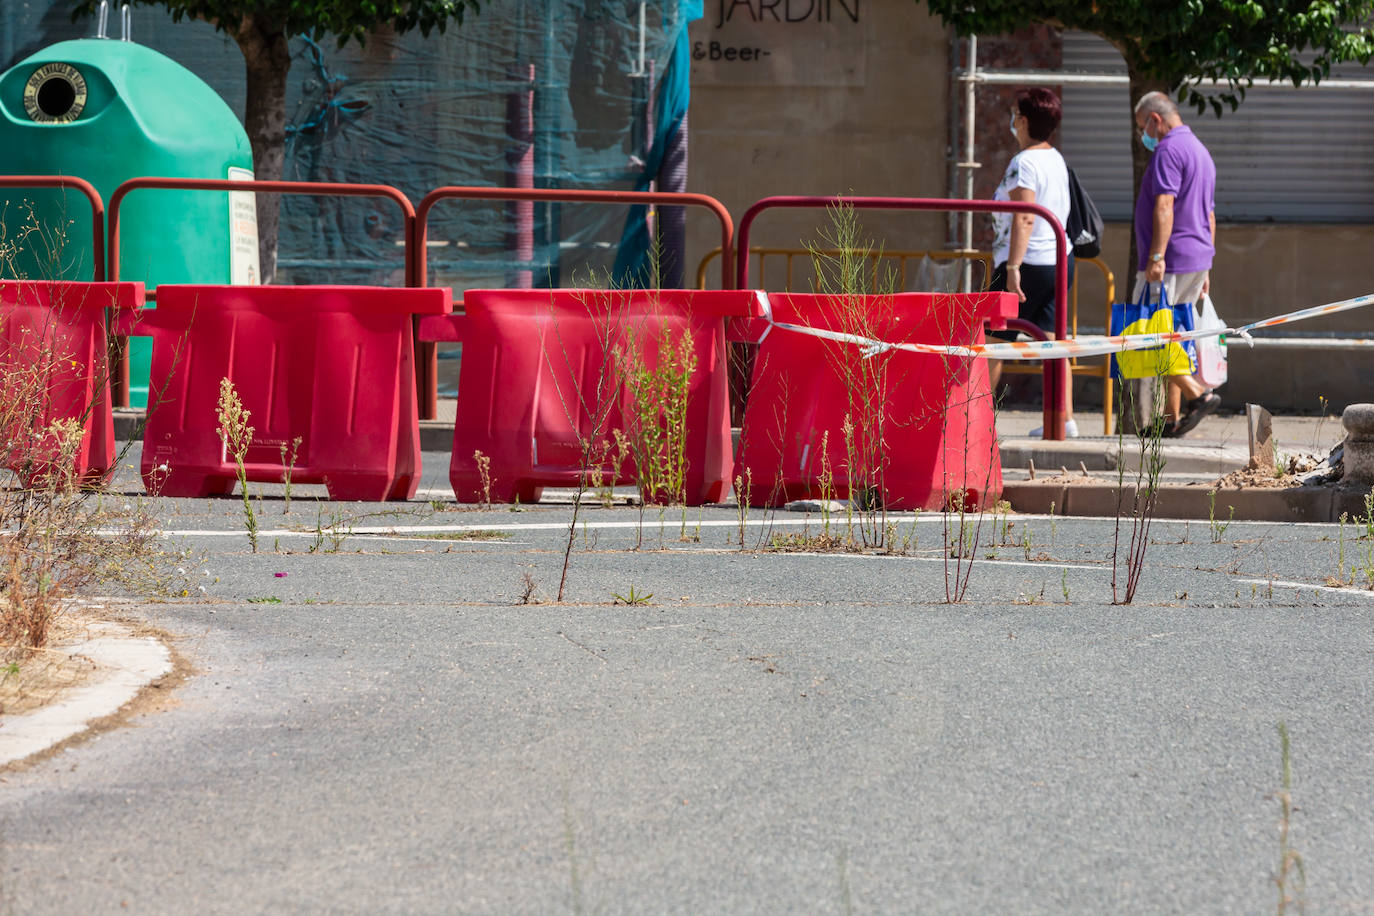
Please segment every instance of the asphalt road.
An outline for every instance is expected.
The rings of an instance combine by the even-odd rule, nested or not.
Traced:
[[[165,526],[203,558],[189,573],[204,597],[143,606],[138,613],[171,633],[196,671],[164,708],[0,779],[0,913],[394,913],[1260,913],[1276,910],[1281,720],[1292,734],[1293,845],[1306,863],[1309,912],[1374,910],[1374,620],[1374,592],[1323,587],[1338,562],[1374,565],[1352,527],[1312,526],[1232,523],[1214,544],[1208,525],[1156,522],[1136,603],[1111,605],[1111,520],[1017,518],[1005,537],[985,521],[965,603],[947,606],[940,516],[899,519],[908,556],[740,552],[734,510],[689,511],[684,542],[680,516],[649,513],[640,551],[634,509],[588,509],[573,552],[566,605],[518,604],[527,573],[545,598],[556,591],[568,507],[475,511],[413,503],[381,517],[376,506],[318,506],[299,492],[288,517],[269,495],[259,553],[250,554],[234,500],[160,500]],[[753,512],[746,541],[819,530],[820,520]],[[506,540],[454,541],[422,536],[462,526],[504,531]],[[653,596],[646,606],[613,605],[630,587]],[[431,456],[427,485],[442,486],[442,457]]]

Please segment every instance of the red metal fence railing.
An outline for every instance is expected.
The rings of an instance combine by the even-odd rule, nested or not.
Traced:
[[[402,210],[404,226],[405,283],[413,288],[427,286],[427,223],[430,212],[440,201],[453,199],[522,202],[604,203],[703,207],[714,213],[721,227],[721,288],[748,288],[749,278],[749,237],[753,222],[765,210],[781,208],[818,208],[843,202],[861,209],[961,212],[1031,213],[1048,220],[1056,235],[1056,337],[1067,337],[1068,297],[1067,268],[1068,244],[1062,227],[1048,208],[1029,203],[925,198],[790,196],[767,197],[752,204],[740,222],[737,249],[732,218],[723,204],[708,195],[683,193],[448,186],[432,190],[416,207],[399,189],[385,185],[304,182],[145,177],[130,179],[116,189],[109,202],[108,215],[97,190],[86,180],[69,176],[0,176],[0,187],[68,188],[84,194],[92,207],[93,276],[96,281],[118,280],[120,268],[120,206],[127,194],[146,189],[269,193],[392,199]],[[1068,365],[1064,359],[1044,362],[1046,438],[1063,439]],[[421,417],[433,418],[437,407],[435,344],[418,343],[416,371]],[[128,366],[122,355],[128,339],[116,338],[119,357],[113,369],[114,403],[122,407],[128,404]],[[105,242],[108,221],[108,247]]]
[[[843,204],[864,209],[958,212],[1030,213],[1045,219],[1054,230],[1056,238],[1056,337],[1062,339],[1067,336],[1068,276],[1067,272],[1068,242],[1062,226],[1052,212],[1038,204],[1020,202],[921,198],[793,196],[774,196],[759,200],[750,207],[741,220],[738,235],[739,256],[736,262],[736,288],[747,289],[749,264],[749,236],[753,221],[765,210],[781,208],[817,208]],[[1068,360],[1045,360],[1043,372],[1044,384],[1044,438],[1058,440],[1065,438],[1066,398],[1068,391]]]
[[[92,210],[93,280],[99,283],[105,279],[105,209],[103,201],[94,186],[85,180],[77,177],[48,175],[44,176],[0,176],[0,187],[13,188],[44,188],[75,189],[83,194],[89,202]]]
[[[322,196],[386,198],[395,201],[402,211],[404,224],[404,253],[406,286],[415,286],[412,270],[414,264],[415,208],[407,196],[397,188],[385,185],[308,182],[147,177],[140,177],[125,181],[113,192],[109,207],[109,277],[119,279],[119,209],[124,198],[133,191],[150,189],[177,190],[234,191]],[[124,356],[128,338],[121,336],[117,338],[118,366],[112,368],[112,381],[116,406],[127,406],[129,397],[128,363]]]
[[[721,280],[723,289],[733,289],[733,221],[727,209],[717,200],[707,195],[687,193],[568,189],[504,188],[477,186],[448,186],[434,189],[422,199],[416,210],[413,263],[409,272],[414,285],[427,285],[427,226],[429,213],[438,202],[449,199],[581,203],[605,203],[703,207],[714,213],[721,227],[722,261]],[[437,409],[437,349],[434,343],[417,343],[416,352],[417,375],[420,393],[420,418],[433,418]]]

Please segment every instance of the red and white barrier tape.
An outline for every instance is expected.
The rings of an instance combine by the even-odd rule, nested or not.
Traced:
[[[913,343],[892,343],[858,335],[775,321],[767,294],[760,291],[759,295],[769,327],[759,339],[760,343],[774,327],[819,338],[859,346],[865,358],[893,350],[927,354],[1005,360],[1034,360],[1087,357],[1160,347],[1170,343],[1220,336],[1251,343],[1250,331],[1290,323],[1374,304],[1373,294],[1304,309],[1234,328],[1112,336],[1098,335],[1058,340],[1015,341],[980,345],[948,345]]]

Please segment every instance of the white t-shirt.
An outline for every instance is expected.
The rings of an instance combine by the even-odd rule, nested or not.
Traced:
[[[1012,158],[993,196],[997,201],[1008,201],[1012,190],[1019,187],[1034,191],[1034,202],[1048,208],[1059,220],[1062,226],[1067,222],[1070,206],[1067,165],[1059,151],[1053,148],[1023,150]],[[1034,222],[1023,263],[1035,265],[1053,265],[1056,260],[1055,234],[1045,220],[1037,217]],[[1012,213],[993,214],[994,231],[993,252],[995,266],[1008,261]]]

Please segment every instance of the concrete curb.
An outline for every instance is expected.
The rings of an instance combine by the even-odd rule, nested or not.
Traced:
[[[113,423],[115,440],[122,442],[141,437],[142,431],[141,426],[145,417],[144,409],[124,408],[114,408],[113,413]]]
[[[436,420],[421,420],[420,425],[420,446],[422,451],[451,452],[454,445],[454,424]]]
[[[1214,507],[1208,495],[1212,488],[1209,483],[1159,486],[1155,517],[1186,520],[1249,521],[1291,522],[1337,522],[1343,513],[1352,518],[1366,514],[1364,500],[1369,489],[1315,486],[1230,489],[1217,489]],[[1017,512],[1044,514],[1053,513],[1064,516],[1113,517],[1117,514],[1118,492],[1115,484],[1100,483],[1068,484],[1049,480],[1004,483],[1003,496]],[[1135,491],[1129,483],[1124,488],[1121,500],[1127,514]]]
[[[101,679],[71,690],[58,701],[26,714],[0,716],[0,767],[22,760],[46,750],[82,732],[93,722],[116,713],[146,686],[173,670],[173,662],[169,649],[153,637],[133,637],[128,629],[114,624],[105,624],[100,627],[106,634],[62,649],[70,654],[85,656],[103,667]]]
[[[999,444],[1003,468],[1029,468],[1031,461],[1039,470],[1056,470],[1062,467],[1074,472],[1080,468],[1080,463],[1090,471],[1113,471],[1118,469],[1118,444],[1116,440],[1080,439],[1057,441],[1023,438],[1001,440]],[[1248,446],[1190,445],[1179,443],[1163,443],[1160,448],[1169,472],[1205,474],[1217,477],[1246,466],[1249,458]],[[1140,447],[1132,436],[1122,446],[1123,465],[1132,470],[1139,466]]]

